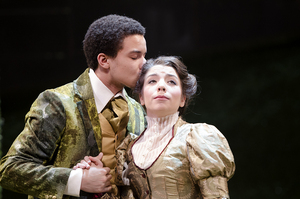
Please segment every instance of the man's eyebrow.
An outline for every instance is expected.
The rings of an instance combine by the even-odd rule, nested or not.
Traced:
[[[142,54],[142,51],[138,50],[133,50],[128,53],[130,54]],[[146,52],[143,54],[146,55],[148,53]]]
[[[138,50],[133,50],[128,53],[130,54],[135,54],[136,53],[141,54],[142,52]]]

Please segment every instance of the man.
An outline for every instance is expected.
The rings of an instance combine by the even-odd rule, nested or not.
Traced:
[[[40,94],[27,114],[25,119],[26,123],[24,129],[14,142],[6,155],[2,158],[0,168],[0,185],[4,188],[29,195],[29,198],[72,198],[76,197],[85,198],[119,198],[120,192],[115,183],[114,167],[116,166],[115,149],[121,142],[129,131],[139,135],[144,129],[144,110],[139,104],[127,95],[124,86],[134,87],[137,81],[142,66],[145,62],[146,42],[144,37],[145,29],[139,22],[127,17],[115,15],[108,15],[97,20],[90,25],[83,42],[83,47],[87,62],[89,68],[75,81],[55,89],[47,90]],[[92,164],[90,170],[70,169],[86,156],[97,156],[98,164]]]

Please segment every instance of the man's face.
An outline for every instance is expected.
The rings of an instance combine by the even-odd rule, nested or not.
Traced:
[[[137,81],[139,77],[140,72],[143,65],[146,62],[145,57],[147,50],[146,45],[146,41],[143,35],[131,35],[126,37],[123,42],[123,48],[120,50],[115,58],[109,58],[108,60],[110,67],[111,83],[117,88],[121,90],[124,86],[131,88],[135,87]]]

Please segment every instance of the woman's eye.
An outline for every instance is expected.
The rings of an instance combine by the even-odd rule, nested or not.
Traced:
[[[176,85],[178,84],[173,80],[170,80],[169,83]]]
[[[149,84],[155,83],[157,81],[153,80],[149,80],[148,83]]]

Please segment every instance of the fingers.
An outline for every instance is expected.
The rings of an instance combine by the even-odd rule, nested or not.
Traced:
[[[110,180],[111,180],[112,176],[113,175],[107,174],[104,182],[104,186],[102,187],[102,191],[100,192],[107,192],[111,190],[112,188]]]
[[[108,167],[103,167],[103,168],[106,172],[108,175],[110,172],[110,168]]]
[[[103,191],[100,191],[104,193],[105,192],[109,192],[112,188],[112,186],[107,186],[109,187],[105,187],[104,186]]]
[[[91,161],[96,165],[102,167],[103,167],[103,163],[96,157],[90,157]]]
[[[73,170],[76,170],[78,168],[85,169],[89,169],[90,167],[90,165],[84,162],[85,163],[77,163],[73,168]]]
[[[99,155],[95,157],[89,156],[90,160],[95,164],[98,166],[104,167],[103,166],[103,164],[101,160],[103,156],[103,155],[102,151],[100,154],[99,152]]]
[[[84,162],[85,160],[87,164],[88,162],[89,166],[91,164],[91,160],[90,160],[89,156],[85,156],[84,158]]]
[[[101,151],[97,157],[97,159],[98,157],[100,161],[101,160],[103,156],[103,153]]]
[[[103,164],[101,160],[103,156],[103,154],[101,151],[98,156],[94,157],[90,156],[85,156],[83,160],[82,159],[80,163],[78,163],[73,167],[73,171],[74,170],[78,169],[76,168],[89,169],[92,163],[93,163],[97,166],[103,167]]]
[[[81,162],[77,164],[81,165],[79,166],[85,166],[83,167],[87,169],[90,168],[90,164],[86,161],[85,160],[81,160]]]
[[[112,176],[109,174],[110,175],[105,175],[107,176],[103,178],[104,186],[106,187],[111,185],[110,179],[111,181]]]
[[[89,169],[91,164],[91,159],[90,161],[89,156],[85,156],[83,160],[81,160],[79,164],[78,162],[73,168],[74,170],[78,168],[87,169]]]

